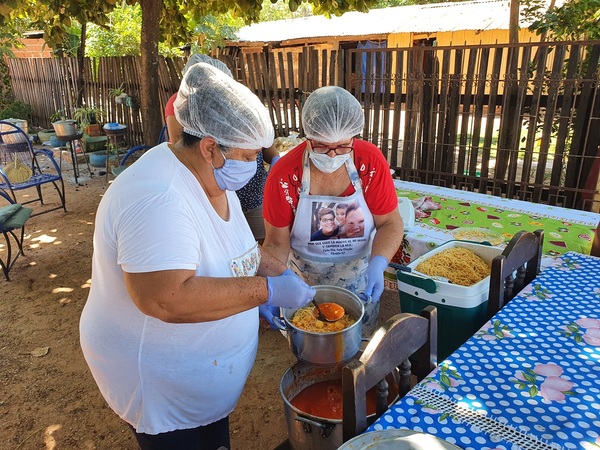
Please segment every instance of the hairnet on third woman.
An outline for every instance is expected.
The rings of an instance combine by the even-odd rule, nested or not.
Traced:
[[[192,54],[189,58],[184,67],[183,72],[184,75],[191,66],[198,63],[203,62],[211,65],[219,69],[228,75],[233,78],[233,76],[226,64],[219,60],[208,56],[204,54]]]
[[[335,86],[326,86],[315,90],[308,97],[302,110],[302,126],[306,137],[323,143],[335,143],[355,137],[363,131],[364,123],[364,116],[361,105],[355,97],[343,88]]]
[[[176,119],[183,127],[184,132],[199,137],[211,136],[222,146],[248,149],[270,148],[274,139],[274,129],[267,110],[258,97],[247,88],[230,77],[220,70],[206,63],[199,63],[190,67],[182,81],[174,105]]]

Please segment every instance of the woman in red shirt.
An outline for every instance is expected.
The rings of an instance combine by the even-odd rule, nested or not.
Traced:
[[[312,285],[336,285],[357,293],[365,303],[365,315],[363,321],[363,334],[369,336],[376,329],[379,309],[378,301],[384,289],[383,272],[403,239],[403,223],[398,211],[398,202],[388,163],[377,146],[355,137],[364,129],[364,114],[360,104],[347,90],[332,86],[315,90],[308,98],[302,111],[302,124],[307,140],[282,157],[267,178],[263,208],[266,232],[265,248]],[[319,229],[318,211],[323,207],[335,209],[338,204],[347,204],[350,211],[356,211],[357,226],[361,233],[345,234],[325,240],[310,241],[312,234]]]

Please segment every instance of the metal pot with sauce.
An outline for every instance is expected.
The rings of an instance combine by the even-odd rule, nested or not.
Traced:
[[[342,407],[342,365],[328,367],[311,365],[303,361],[299,361],[287,370],[283,376],[280,385],[280,392],[284,401],[284,409],[290,445],[293,450],[336,450],[343,442]],[[389,385],[388,406],[397,399],[399,375],[397,371],[389,375],[387,379]],[[367,411],[369,424],[375,419],[375,390],[371,389],[367,395]]]
[[[320,303],[330,302],[339,304],[356,321],[351,325],[343,330],[323,333],[307,331],[297,327],[290,321],[297,309],[282,309],[283,320],[274,320],[279,328],[286,333],[289,344],[293,354],[300,360],[317,365],[333,365],[349,361],[360,349],[362,337],[362,320],[364,313],[364,305],[357,295],[346,289],[335,286],[318,285],[313,287],[318,291],[314,299]]]

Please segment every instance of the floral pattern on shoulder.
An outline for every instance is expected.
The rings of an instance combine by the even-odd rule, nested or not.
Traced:
[[[556,364],[551,363],[547,364],[538,364],[532,369],[529,368],[522,371],[517,371],[513,380],[518,390],[526,390],[531,398],[533,398],[539,395],[547,402],[551,402],[556,401],[560,402],[565,400],[566,396],[571,395],[577,395],[575,391],[571,390],[575,383],[560,376],[563,372],[562,368]]]

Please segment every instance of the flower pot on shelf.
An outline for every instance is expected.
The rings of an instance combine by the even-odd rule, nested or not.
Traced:
[[[101,134],[101,128],[100,124],[94,123],[96,124],[90,124],[85,127],[85,133],[90,136],[100,136]]]

